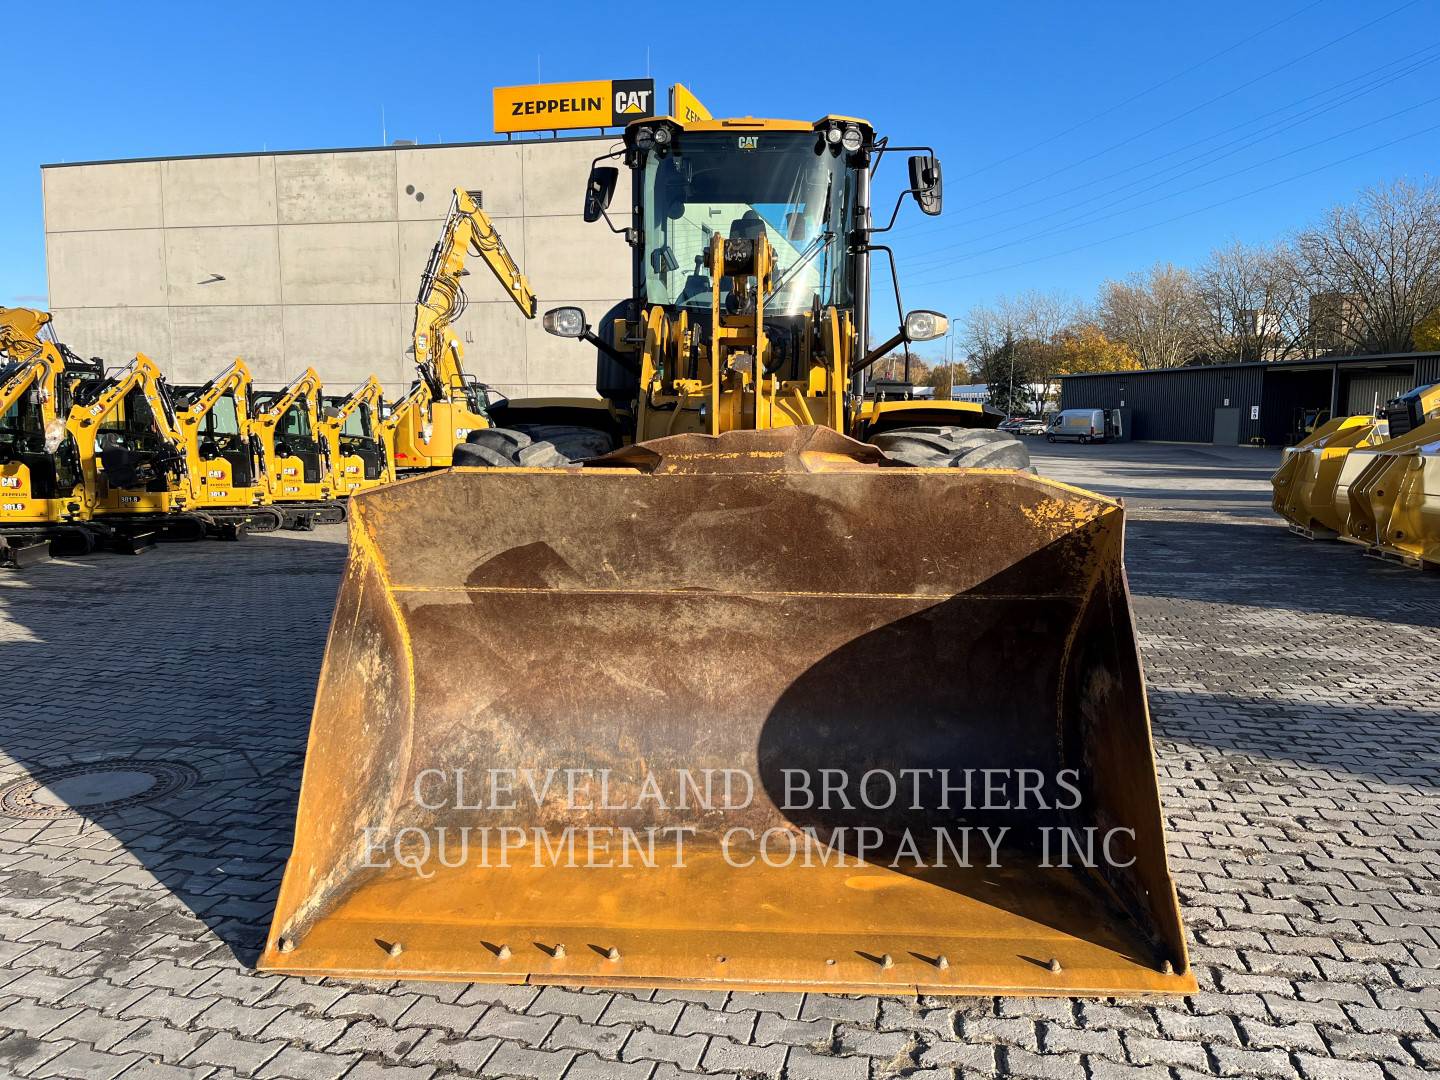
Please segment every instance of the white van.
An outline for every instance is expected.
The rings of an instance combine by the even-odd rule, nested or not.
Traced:
[[[1074,438],[1083,444],[1120,438],[1123,434],[1120,410],[1088,409],[1066,409],[1055,415],[1051,420],[1046,432],[1047,441],[1053,443],[1062,438]]]

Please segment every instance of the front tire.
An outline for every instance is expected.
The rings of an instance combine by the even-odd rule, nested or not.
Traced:
[[[872,436],[868,441],[879,448],[889,458],[916,467],[992,468],[997,469],[1029,469],[1031,465],[1028,451],[1014,436],[996,429],[970,428],[951,426],[926,426],[891,429]]]
[[[452,464],[458,466],[504,467],[563,467],[602,455],[614,449],[614,439],[607,433],[597,429],[573,425],[535,424],[506,428],[492,427],[472,431],[464,444],[457,446],[452,454]]]

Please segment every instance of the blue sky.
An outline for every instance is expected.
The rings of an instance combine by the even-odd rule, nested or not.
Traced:
[[[873,3],[679,5],[630,1],[624,26],[600,3],[479,4],[414,10],[440,13],[429,23],[392,3],[218,5],[205,8],[170,3],[68,5],[34,24],[35,63],[12,66],[7,84],[9,136],[0,165],[0,304],[44,305],[46,290],[39,165],[48,162],[379,144],[383,107],[388,137],[447,142],[490,139],[490,86],[569,79],[644,76],[689,84],[716,114],[816,117],[828,112],[865,116],[894,142],[935,144],[945,166],[945,215],[934,220],[903,210],[895,233],[906,303],[961,315],[1001,294],[1041,288],[1090,299],[1101,282],[1162,260],[1189,265],[1232,238],[1254,243],[1280,237],[1370,183],[1440,171],[1440,0],[1281,0],[1275,3],[955,3],[899,6],[877,21]],[[876,181],[886,208],[903,181],[903,161],[890,160]]]

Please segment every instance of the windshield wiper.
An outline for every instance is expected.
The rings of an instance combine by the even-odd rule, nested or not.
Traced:
[[[782,274],[772,287],[770,293],[772,297],[779,294],[794,276],[810,262],[822,250],[834,239],[835,234],[829,231],[820,233]]]

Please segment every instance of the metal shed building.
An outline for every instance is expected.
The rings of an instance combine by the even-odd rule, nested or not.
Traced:
[[[1221,445],[1248,444],[1262,440],[1267,446],[1293,443],[1307,411],[1328,410],[1333,416],[1369,413],[1378,399],[1381,404],[1414,386],[1440,382],[1440,351],[1341,357],[1267,363],[1256,362],[1061,376],[1060,408],[1124,408],[1130,411],[1131,437],[1142,440],[1210,443]]]

